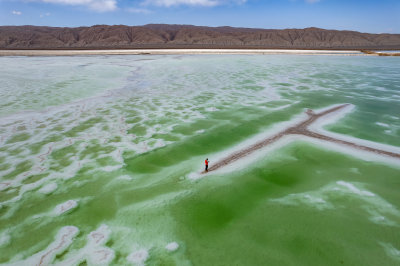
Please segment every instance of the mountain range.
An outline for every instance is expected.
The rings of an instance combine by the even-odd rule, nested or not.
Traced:
[[[400,34],[374,34],[349,31],[329,30],[317,28],[293,29],[263,29],[220,27],[209,27],[186,25],[149,24],[144,26],[106,25],[97,25],[89,27],[79,27],[73,28],[37,26],[0,26],[0,49],[116,49],[139,48],[248,48],[256,49],[271,48],[297,49],[400,49]]]

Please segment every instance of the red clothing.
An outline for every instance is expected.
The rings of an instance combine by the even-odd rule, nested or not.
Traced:
[[[208,165],[208,160],[205,160],[205,165]]]

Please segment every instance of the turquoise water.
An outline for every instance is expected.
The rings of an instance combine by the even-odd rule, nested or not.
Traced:
[[[0,72],[0,263],[20,265],[51,264],[125,265],[129,263],[140,265],[322,265],[393,265],[400,262],[400,242],[397,231],[400,224],[400,170],[398,165],[349,152],[339,152],[302,139],[290,142],[250,161],[244,160],[231,166],[226,170],[193,181],[189,176],[201,170],[206,156],[213,164],[222,154],[281,122],[292,120],[307,108],[318,109],[341,103],[352,103],[356,109],[338,121],[325,127],[328,131],[400,148],[400,61],[396,58],[345,56],[253,55],[147,56],[1,57],[0,64],[8,66]]]

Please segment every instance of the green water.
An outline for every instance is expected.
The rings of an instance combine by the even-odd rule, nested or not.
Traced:
[[[397,58],[329,56],[234,56],[102,56],[80,57],[1,57],[0,62],[9,67],[0,72],[0,178],[0,263],[21,265],[36,264],[35,254],[50,250],[51,245],[57,242],[57,234],[64,226],[74,226],[80,231],[63,250],[53,252],[50,264],[68,265],[75,258],[74,264],[96,264],[92,257],[102,257],[86,247],[90,234],[105,224],[110,232],[103,244],[114,256],[102,264],[125,265],[130,263],[129,254],[136,254],[136,265],[395,265],[400,263],[400,195],[400,167],[392,161],[366,159],[362,154],[335,151],[304,140],[293,141],[249,161],[243,160],[222,171],[193,180],[189,176],[201,170],[206,157],[213,163],[229,150],[280,122],[289,121],[309,108],[316,109],[342,103],[352,103],[356,108],[338,121],[324,128],[330,131],[395,147],[400,147],[400,63]],[[56,213],[56,205],[75,200],[78,206],[64,213]],[[166,245],[173,242],[179,244],[176,250],[167,250]],[[137,252],[141,250],[147,255],[140,257]]]

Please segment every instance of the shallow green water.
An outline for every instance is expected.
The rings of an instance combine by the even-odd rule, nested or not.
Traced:
[[[249,161],[243,160],[222,171],[193,181],[190,176],[202,169],[206,156],[213,163],[230,149],[281,122],[291,120],[308,108],[316,109],[342,103],[352,103],[356,109],[337,122],[326,126],[325,130],[396,147],[400,147],[400,61],[395,58],[328,56],[235,56],[221,55],[217,56],[102,56],[80,57],[1,57],[0,64],[9,66],[0,72],[0,242],[0,263],[23,265],[39,263],[37,258],[50,251],[46,264],[100,264],[125,265],[129,263],[157,265],[394,265],[400,262],[400,195],[400,167],[392,162],[365,160],[368,156],[340,152],[303,140],[293,141]],[[58,245],[59,234],[65,226],[74,226],[80,232],[71,236],[71,242]],[[97,231],[105,236],[98,246],[89,240]],[[69,211],[59,212],[58,204],[66,204],[70,199],[74,201]],[[176,250],[165,246],[177,242]]]

